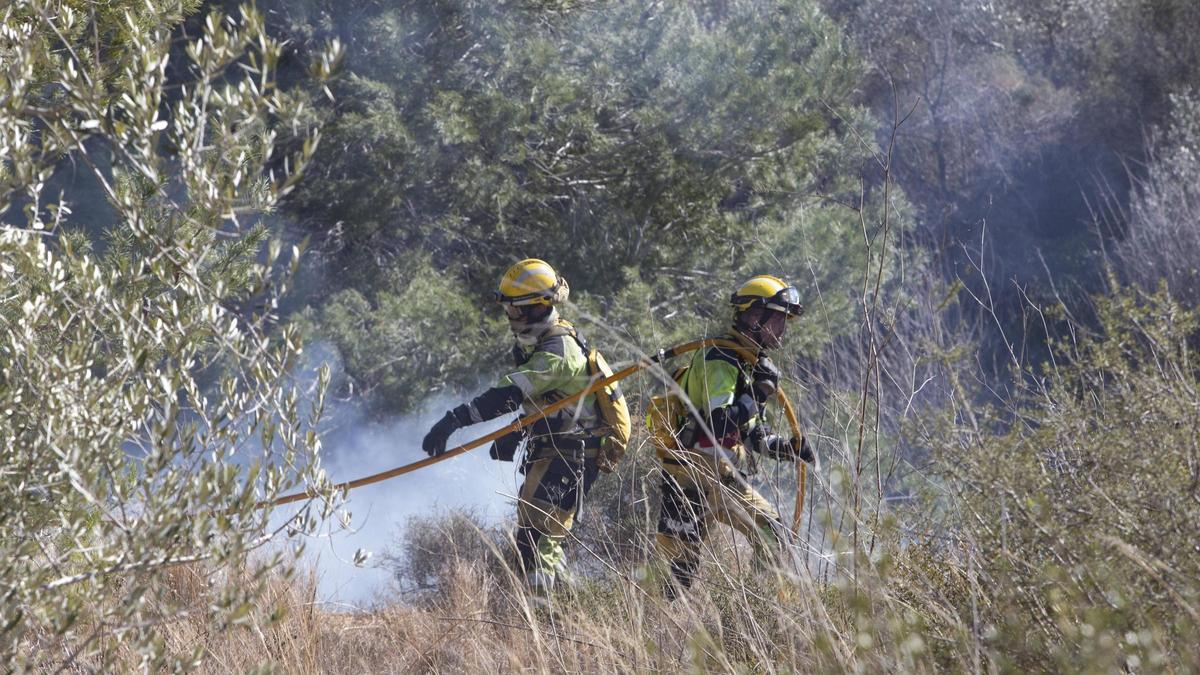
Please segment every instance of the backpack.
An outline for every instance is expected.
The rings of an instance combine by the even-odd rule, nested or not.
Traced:
[[[679,439],[679,435],[689,415],[689,405],[679,393],[686,390],[686,380],[691,364],[679,367],[671,373],[674,385],[662,394],[651,397],[645,422],[656,448],[656,454],[660,460],[671,456],[684,449]],[[751,364],[757,363],[757,359],[755,355],[731,340],[716,340],[712,346],[729,349],[737,353],[739,357]]]
[[[604,436],[598,462],[603,470],[611,471],[625,454],[631,436],[632,424],[628,406],[618,383],[612,383],[594,392],[599,415],[604,425],[602,432]],[[601,353],[580,336],[575,328],[566,322],[561,322],[560,327],[574,339],[586,356],[589,375],[592,383],[611,376],[613,372]]]
[[[646,425],[656,449],[656,453],[661,459],[675,451],[682,449],[678,436],[688,412],[687,405],[677,392],[685,388],[685,379],[690,366],[682,366],[674,371],[671,376],[674,384],[667,392],[650,398],[646,419]]]

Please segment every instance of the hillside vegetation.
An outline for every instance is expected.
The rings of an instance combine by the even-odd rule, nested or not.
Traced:
[[[1200,153],[1200,12],[1192,1],[879,3],[874,0],[726,0],[706,2],[261,0],[255,7],[213,0],[16,0],[0,10],[0,657],[15,671],[540,672],[1193,672],[1200,664],[1200,388]],[[721,530],[705,551],[701,582],[682,598],[667,601],[653,539],[659,481],[653,450],[639,424],[626,459],[590,493],[570,547],[576,580],[537,597],[513,575],[510,523],[488,523],[466,510],[436,509],[402,524],[381,558],[396,584],[368,607],[330,607],[297,557],[323,523],[353,520],[322,468],[328,395],[383,424],[494,379],[511,343],[490,293],[504,267],[528,255],[552,261],[573,287],[565,313],[616,362],[726,328],[728,291],[752,273],[779,273],[800,287],[806,307],[777,359],[819,459],[809,472],[791,561],[763,570],[740,539]],[[794,466],[763,459],[753,480],[790,520],[798,484]],[[639,420],[665,374],[661,369],[623,383]],[[301,489],[313,496],[293,518],[279,518],[264,502]]]

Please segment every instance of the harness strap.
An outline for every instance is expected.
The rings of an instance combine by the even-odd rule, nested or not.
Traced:
[[[589,355],[590,348],[586,339],[581,336],[573,324],[564,319],[560,319],[557,323],[551,327],[541,336],[540,340],[552,337],[568,336],[574,340],[586,360]],[[604,437],[606,429],[603,424],[597,427],[582,430],[588,435],[589,441],[595,440],[594,447],[598,449],[600,439]],[[590,393],[598,396],[603,395],[603,390],[599,389]],[[598,418],[603,418],[598,409],[594,411]],[[612,396],[619,396],[619,388]],[[595,451],[591,456],[595,457]]]

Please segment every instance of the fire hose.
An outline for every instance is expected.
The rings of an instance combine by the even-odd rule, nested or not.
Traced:
[[[529,415],[517,419],[502,428],[436,455],[378,473],[336,484],[333,489],[347,491],[407,474],[462,454],[524,428],[577,402],[589,395],[645,369],[668,360],[676,356],[712,346],[724,346],[733,344],[721,338],[708,338],[679,345],[659,352],[651,357],[637,361],[608,376],[594,380],[582,390],[546,406]],[[797,482],[796,509],[793,519],[793,533],[798,533],[806,484],[806,465],[797,457]],[[790,402],[780,386],[776,391],[794,438],[803,438],[800,425]],[[278,506],[316,497],[316,493],[310,490],[279,497],[273,500],[260,502],[257,507]]]

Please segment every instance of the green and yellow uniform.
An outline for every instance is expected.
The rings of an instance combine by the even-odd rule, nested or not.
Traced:
[[[732,526],[750,540],[760,561],[767,557],[777,559],[789,536],[775,508],[745,479],[748,449],[779,459],[814,461],[815,457],[803,437],[786,439],[772,433],[761,417],[764,406],[778,391],[780,374],[763,352],[780,346],[788,322],[804,313],[797,290],[776,276],[758,274],[733,292],[729,302],[734,311],[732,329],[720,343],[696,353],[685,372],[675,374],[686,398],[687,412],[676,415],[678,396],[673,395],[655,406],[647,422],[664,425],[665,433],[655,433],[664,476],[657,542],[671,566],[673,580],[665,589],[672,598],[680,586],[690,586],[699,567],[701,547],[712,524],[719,522]]]
[[[725,338],[741,347],[713,346],[695,353],[681,383],[692,411],[681,423],[681,448],[672,450],[658,449],[664,475],[661,506],[656,538],[660,550],[670,562],[674,577],[685,586],[690,585],[699,564],[702,544],[714,523],[725,523],[749,538],[760,558],[775,558],[788,535],[775,508],[744,478],[749,449],[774,455],[781,439],[767,432],[761,418],[765,401],[754,393],[755,363],[765,359],[752,342],[734,331]]]
[[[531,425],[523,468],[525,479],[519,493],[517,545],[524,569],[552,577],[563,565],[563,543],[573,525],[582,501],[598,476],[597,455],[603,435],[603,426],[598,414],[594,393],[583,400]],[[523,395],[522,407],[525,414],[530,414],[549,404],[579,392],[590,384],[586,352],[578,338],[572,336],[567,322],[561,321],[534,345],[516,350],[518,369],[500,380],[496,387],[518,387]]]
[[[624,450],[629,434],[628,408],[618,387],[608,387],[496,441],[491,448],[491,457],[511,462],[522,439],[527,443],[522,470],[525,478],[519,492],[517,543],[520,564],[533,586],[552,582],[563,564],[563,542],[574,524],[581,503],[602,468],[608,471]],[[517,368],[475,399],[446,413],[422,440],[422,448],[433,457],[446,452],[446,442],[453,430],[521,409],[523,415],[537,415],[544,407],[587,389],[596,370],[598,376],[611,372],[600,354],[590,348],[569,323],[561,319],[555,306],[568,301],[569,285],[547,262],[529,257],[509,267],[498,284],[494,299],[503,307],[517,343],[513,353]]]

